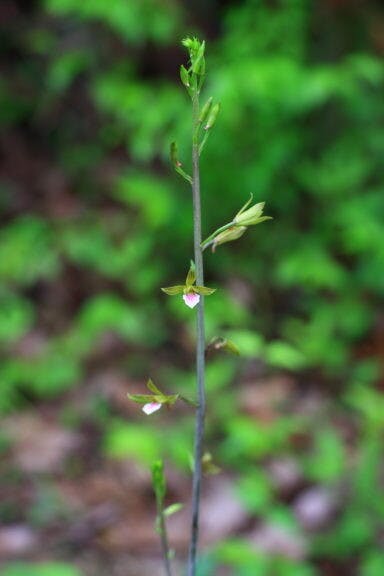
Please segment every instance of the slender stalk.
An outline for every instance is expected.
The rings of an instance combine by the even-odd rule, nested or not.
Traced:
[[[191,535],[188,562],[188,576],[196,576],[196,559],[198,540],[200,494],[201,490],[202,468],[201,463],[202,459],[205,411],[205,339],[204,316],[204,296],[200,297],[197,313],[196,370],[198,405],[196,411],[193,478],[192,491],[192,502]],[[201,244],[201,214],[198,131],[199,125],[199,98],[197,90],[192,97],[193,115],[192,158],[193,171],[192,184],[193,206],[194,240],[194,255],[196,271],[196,285],[204,285],[203,258]]]
[[[159,528],[161,544],[162,551],[166,576],[172,576],[172,571],[170,559],[170,551],[168,541],[166,526],[162,504],[158,509],[158,516]]]
[[[213,243],[214,238],[220,233],[234,226],[236,224],[233,222],[231,222],[224,225],[219,228],[203,241],[201,244],[202,251],[204,251],[209,245]]]

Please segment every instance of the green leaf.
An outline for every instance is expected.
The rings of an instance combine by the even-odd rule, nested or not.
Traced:
[[[163,512],[165,516],[170,516],[177,512],[181,510],[184,506],[182,503],[174,503],[165,508]]]
[[[149,423],[144,426],[141,424],[134,424],[125,420],[114,419],[109,422],[103,438],[103,450],[106,456],[110,458],[124,459],[131,458],[140,463],[146,466],[150,466],[160,455],[162,451],[162,444],[164,440],[162,436],[162,430],[159,431],[157,427],[152,427]]]
[[[4,567],[1,572],[1,576],[82,576],[78,569],[71,565],[57,562],[47,563],[35,563],[13,562],[15,563],[10,563]]]
[[[195,292],[204,296],[207,296],[212,294],[218,289],[214,289],[203,286],[195,286],[193,290]]]
[[[185,286],[179,285],[169,287],[161,288],[162,291],[167,294],[172,296],[175,295],[181,294],[184,292]]]
[[[277,366],[289,370],[298,370],[305,366],[306,359],[303,353],[287,342],[277,340],[268,344],[265,353],[265,357],[268,363],[273,366]]]
[[[166,490],[166,483],[164,473],[164,468],[162,460],[158,460],[153,463],[152,468],[152,484],[158,503],[162,502],[165,496]]]

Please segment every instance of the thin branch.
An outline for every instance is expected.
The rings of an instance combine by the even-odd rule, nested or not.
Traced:
[[[170,551],[168,541],[164,512],[163,508],[158,509],[158,518],[160,535],[162,552],[163,555],[164,565],[166,576],[172,576],[172,571],[170,559]]]

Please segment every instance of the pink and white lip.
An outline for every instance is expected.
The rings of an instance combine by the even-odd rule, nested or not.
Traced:
[[[155,402],[152,402],[145,404],[142,409],[143,412],[147,415],[149,415],[155,412],[161,408],[161,403]]]
[[[199,303],[200,299],[200,295],[196,293],[192,292],[183,295],[183,299],[185,303],[188,307],[192,309],[193,308]]]

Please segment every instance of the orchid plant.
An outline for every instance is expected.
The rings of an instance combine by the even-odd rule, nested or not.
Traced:
[[[205,389],[205,358],[207,349],[212,348],[238,354],[239,352],[235,344],[222,337],[216,337],[206,345],[204,322],[204,297],[212,295],[216,289],[204,286],[203,251],[210,246],[213,253],[219,245],[239,239],[249,227],[271,219],[263,215],[264,201],[252,205],[253,195],[228,223],[220,227],[202,241],[201,226],[200,171],[199,160],[218,115],[221,106],[210,97],[200,108],[200,93],[206,76],[205,51],[205,42],[189,36],[181,42],[189,54],[188,65],[180,67],[180,77],[191,99],[192,107],[192,176],[185,171],[178,157],[177,143],[171,143],[171,158],[175,171],[191,186],[192,194],[194,237],[194,259],[191,263],[184,283],[160,289],[166,294],[172,296],[181,295],[185,305],[192,309],[197,307],[196,346],[196,401],[184,397],[179,394],[165,394],[150,380],[146,383],[150,394],[127,394],[130,399],[139,404],[143,404],[142,411],[149,416],[164,406],[170,408],[179,400],[186,402],[195,409],[196,417],[193,466],[191,532],[187,568],[187,576],[195,576],[199,526],[199,510],[202,473],[220,470],[213,464],[211,455],[203,450],[205,414],[206,410]],[[171,555],[168,544],[165,517],[179,510],[181,505],[177,503],[165,509],[163,505],[166,491],[166,486],[162,461],[154,464],[152,471],[152,478],[157,504],[157,528],[160,535],[166,576],[172,576]]]

